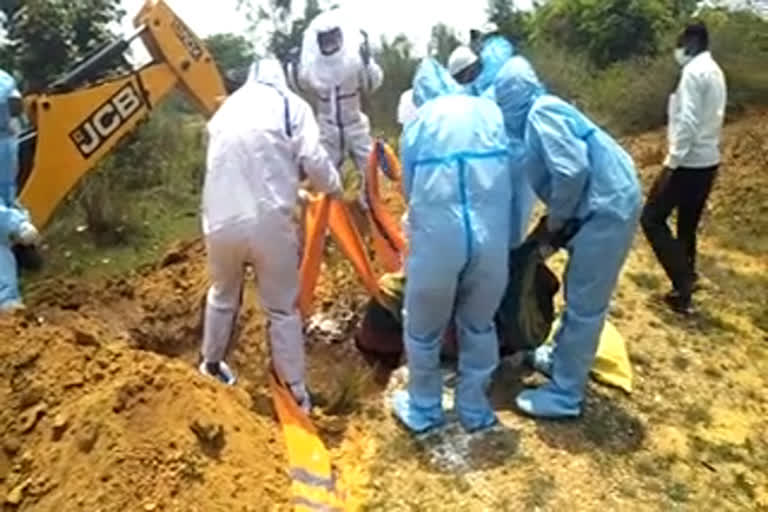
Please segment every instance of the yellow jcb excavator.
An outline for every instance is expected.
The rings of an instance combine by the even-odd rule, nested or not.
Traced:
[[[211,55],[202,42],[163,0],[148,0],[134,19],[135,32],[126,38],[113,42],[85,60],[64,76],[53,82],[45,91],[24,97],[25,110],[34,128],[20,135],[19,201],[29,210],[33,223],[41,228],[47,224],[56,207],[81,178],[117,146],[121,139],[133,131],[174,88],[179,88],[206,117],[212,116],[226,95],[225,84]],[[125,52],[133,41],[140,38],[153,60],[139,69],[128,71],[94,83],[94,77],[104,73],[106,67]]]

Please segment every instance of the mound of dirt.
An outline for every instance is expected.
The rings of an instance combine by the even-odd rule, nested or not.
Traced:
[[[102,512],[136,510],[235,511],[290,509],[289,479],[281,430],[274,416],[266,375],[269,365],[264,320],[251,285],[247,287],[231,358],[241,383],[231,390],[198,375],[196,368],[202,328],[202,307],[207,284],[203,244],[199,240],[175,245],[158,264],[141,269],[133,275],[96,282],[62,280],[40,283],[27,294],[28,311],[0,320],[0,464],[0,511],[98,510]],[[314,419],[327,437],[341,436],[346,424],[340,417],[356,399],[344,386],[356,389],[355,378],[327,373],[339,359],[364,367],[350,344],[338,343],[349,338],[365,300],[350,266],[331,246],[316,293],[317,316],[309,321],[310,382],[318,392],[317,403],[326,407]],[[313,345],[322,349],[313,355]]]
[[[81,283],[56,283],[31,294],[29,312],[0,321],[0,440],[0,509],[24,511],[75,510],[103,511],[154,510],[214,511],[219,510],[260,510],[267,504],[286,503],[289,482],[284,463],[282,439],[269,407],[241,387],[228,389],[198,375],[192,362],[199,339],[200,302],[205,283],[200,243],[174,249],[157,268],[144,270],[135,280],[117,279],[96,287]]]

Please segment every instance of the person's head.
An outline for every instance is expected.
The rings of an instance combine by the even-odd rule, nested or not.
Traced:
[[[688,25],[683,31],[678,38],[674,56],[680,65],[684,65],[701,53],[709,50],[709,36],[707,28],[702,22],[695,22]]]
[[[474,52],[468,46],[459,46],[453,51],[448,60],[448,70],[452,77],[460,84],[465,85],[473,82],[482,70],[482,62]]]
[[[248,80],[272,86],[278,89],[287,89],[287,83],[284,70],[278,58],[270,57],[259,58],[254,61],[249,69]]]
[[[486,38],[499,33],[499,28],[494,22],[488,22],[478,29],[474,29],[470,30],[470,47],[475,53],[479,54],[484,42]]]
[[[496,101],[503,113],[505,124],[510,135],[517,138],[522,138],[524,134],[525,121],[535,100],[544,93],[544,89],[534,70],[526,58],[515,56],[508,61],[499,72],[494,82]]]
[[[325,56],[330,56],[340,51],[343,44],[343,35],[341,27],[332,27],[327,30],[319,31],[317,35],[318,46],[321,52]]]
[[[440,96],[451,94],[458,94],[462,90],[458,83],[451,77],[449,73],[439,62],[432,58],[425,58],[420,64],[415,75],[413,82],[413,102],[416,107],[420,107],[430,100]]]
[[[249,75],[249,67],[239,67],[235,69],[227,70],[224,74],[225,87],[228,94],[232,94],[246,83]]]

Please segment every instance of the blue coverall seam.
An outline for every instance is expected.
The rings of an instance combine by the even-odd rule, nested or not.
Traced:
[[[466,255],[466,262],[462,273],[471,260],[473,252],[473,241],[469,211],[469,202],[466,184],[466,162],[464,158],[459,158],[459,187],[462,206],[462,213],[465,231]]]

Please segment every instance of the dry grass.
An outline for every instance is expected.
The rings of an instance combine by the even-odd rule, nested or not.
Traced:
[[[392,420],[386,408],[382,415],[357,415],[353,421],[355,435],[347,435],[334,453],[344,468],[369,475],[354,492],[366,505],[365,510],[510,510],[647,511],[666,510],[768,510],[768,377],[768,352],[765,314],[768,309],[768,262],[758,249],[768,242],[765,216],[757,218],[762,204],[768,204],[768,177],[759,171],[753,145],[747,153],[736,154],[742,133],[766,117],[760,117],[729,127],[729,162],[714,194],[701,239],[700,269],[706,285],[696,298],[700,314],[688,320],[669,313],[655,298],[670,285],[640,233],[617,292],[611,318],[627,340],[634,368],[635,392],[631,395],[592,384],[583,418],[567,422],[533,421],[514,412],[513,399],[526,377],[512,366],[501,371],[494,389],[494,399],[507,441],[474,440],[479,456],[463,458],[458,470],[448,471],[434,458],[435,443],[412,438]],[[741,211],[750,208],[752,238],[733,243],[734,232],[745,229],[743,219],[727,212],[736,203],[729,195],[750,193],[748,205],[738,204]],[[654,134],[631,141],[633,150],[650,154],[654,145],[662,143],[663,134]],[[375,391],[365,399],[367,408],[382,408],[380,391]],[[657,169],[650,161],[643,171],[644,183],[650,180]],[[460,448],[462,437],[457,435],[453,447]]]

